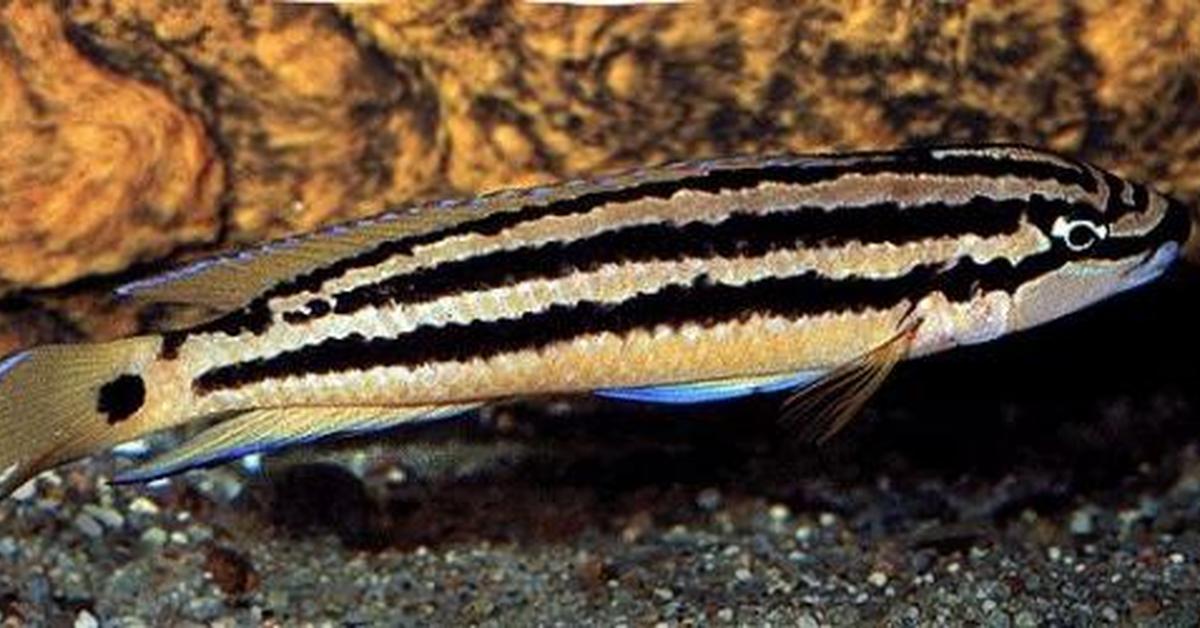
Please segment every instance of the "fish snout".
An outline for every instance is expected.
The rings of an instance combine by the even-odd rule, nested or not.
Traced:
[[[1200,206],[1194,205],[1190,207],[1191,225],[1189,236],[1183,248],[1182,255],[1184,259],[1193,264],[1200,265]]]

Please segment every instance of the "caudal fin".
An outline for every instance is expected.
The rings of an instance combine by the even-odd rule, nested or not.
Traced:
[[[144,368],[155,356],[158,340],[149,336],[99,344],[47,345],[19,353],[0,361],[0,496],[7,495],[38,473],[126,439],[128,430],[116,428],[115,413],[136,412],[145,399],[145,385],[140,376]]]

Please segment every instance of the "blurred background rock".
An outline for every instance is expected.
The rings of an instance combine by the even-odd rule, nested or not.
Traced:
[[[647,7],[583,8],[495,1],[413,0],[380,6],[138,0],[6,1],[0,9],[0,294],[18,295],[0,302],[0,354],[36,342],[131,333],[147,319],[109,302],[105,295],[118,279],[144,275],[184,258],[297,232],[424,199],[473,193],[684,159],[743,153],[863,149],[936,142],[1021,141],[1075,154],[1194,200],[1200,188],[1200,5],[1190,0],[1135,1],[809,2],[711,2]]]

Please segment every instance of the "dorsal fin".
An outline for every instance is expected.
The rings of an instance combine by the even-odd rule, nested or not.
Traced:
[[[419,207],[333,227],[307,235],[282,239],[244,250],[201,260],[166,273],[129,283],[117,289],[117,295],[145,302],[181,303],[228,309],[242,305],[271,286],[390,240],[432,231],[506,208],[502,203],[464,202]]]
[[[242,251],[205,259],[162,275],[133,282],[118,289],[117,295],[147,302],[183,303],[226,309],[240,306],[274,285],[391,240],[431,233],[496,214],[519,212],[532,207],[543,207],[587,195],[616,193],[603,201],[627,200],[625,193],[643,184],[651,185],[708,173],[714,170],[784,164],[800,166],[809,163],[820,164],[826,161],[792,157],[776,159],[730,158],[668,165],[589,180],[575,180],[552,186],[500,191],[469,199],[424,204],[329,228],[312,234],[279,240]]]

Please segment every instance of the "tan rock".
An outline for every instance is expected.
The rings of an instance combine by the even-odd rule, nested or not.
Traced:
[[[93,64],[68,42],[58,17],[45,2],[13,2],[0,9],[7,46],[0,47],[0,215],[0,293],[13,287],[58,285],[88,275],[118,271],[137,261],[161,257],[183,244],[214,240],[219,228],[218,201],[223,185],[223,171],[201,124],[158,90]]]

